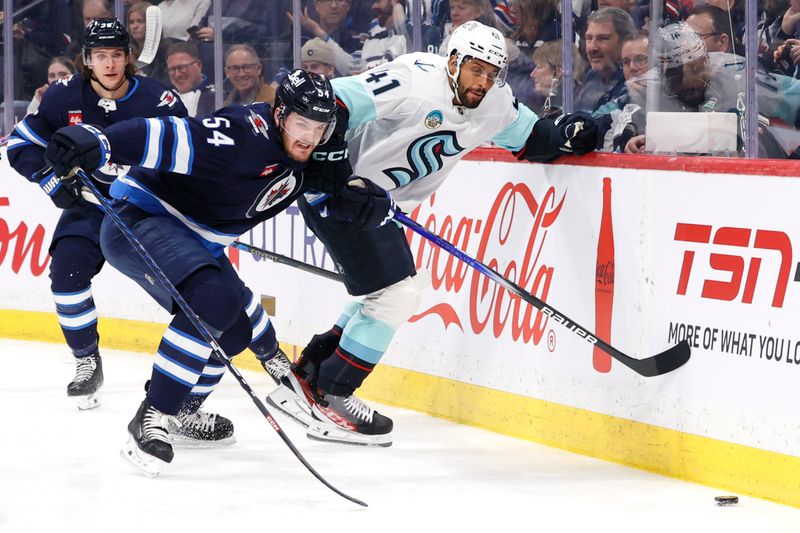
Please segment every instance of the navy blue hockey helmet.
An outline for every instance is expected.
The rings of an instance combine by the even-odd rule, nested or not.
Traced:
[[[332,85],[326,76],[310,72],[300,69],[296,69],[289,74],[277,89],[275,99],[275,107],[283,115],[293,112],[315,121],[326,123],[332,123],[335,119],[337,106]]]
[[[114,18],[99,18],[92,20],[86,28],[84,36],[83,47],[83,51],[84,61],[87,61],[91,49],[96,48],[123,48],[126,53],[130,53],[130,37],[128,32],[122,23],[118,20]]]

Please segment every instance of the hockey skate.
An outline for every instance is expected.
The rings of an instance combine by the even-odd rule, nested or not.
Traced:
[[[101,357],[96,353],[83,357],[75,358],[76,366],[76,372],[72,382],[67,385],[67,395],[76,399],[79,410],[89,410],[100,406],[100,389],[104,382]]]
[[[119,454],[147,477],[157,477],[163,465],[172,461],[174,454],[168,435],[169,416],[163,413],[154,407],[145,399],[141,404],[135,416],[128,425],[129,437]]]
[[[276,354],[271,358],[267,360],[258,359],[259,361],[268,374],[278,386],[281,384],[281,378],[289,374],[291,366],[291,362],[283,351],[278,347]]]
[[[308,427],[307,435],[309,439],[355,445],[388,447],[392,445],[392,435],[393,423],[391,419],[374,410],[354,395],[344,396],[325,394],[321,400],[312,405],[312,422]]]
[[[220,415],[198,409],[193,413],[184,410],[176,416],[168,419],[168,430],[170,443],[176,447],[199,448],[207,448],[230,445],[236,442],[233,424],[229,419]]]
[[[300,370],[291,368],[288,373],[280,379],[280,385],[266,397],[267,403],[305,428],[309,427],[312,422],[311,407],[316,400],[312,385]]]

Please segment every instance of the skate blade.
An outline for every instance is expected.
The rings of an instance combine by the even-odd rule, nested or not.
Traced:
[[[154,478],[160,474],[161,467],[167,463],[141,451],[138,447],[133,436],[129,434],[128,440],[120,451],[120,456],[128,462],[141,473],[147,477]]]
[[[371,447],[388,447],[392,446],[393,441],[391,433],[382,435],[366,435],[342,429],[336,425],[314,420],[307,430],[307,438],[318,441],[349,445]]]
[[[266,400],[268,404],[303,427],[307,429],[312,422],[310,410],[307,404],[302,400],[292,391],[282,385],[266,397]]]
[[[100,406],[100,401],[101,399],[99,391],[85,396],[73,396],[76,400],[78,409],[81,411],[91,410],[96,408]]]
[[[213,441],[198,439],[172,434],[169,435],[170,442],[174,447],[183,448],[191,448],[200,449],[219,448],[232,445],[236,443],[236,439],[233,435],[226,438]]]

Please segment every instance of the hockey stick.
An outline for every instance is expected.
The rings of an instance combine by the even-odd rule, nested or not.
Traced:
[[[294,267],[300,270],[320,276],[333,281],[341,282],[342,278],[341,274],[334,272],[273,252],[236,240],[230,246],[249,253],[257,257],[268,259],[274,262]]]
[[[161,10],[156,6],[151,6],[146,9],[145,16],[146,31],[145,40],[136,62],[135,67],[137,71],[152,63],[158,51],[162,33],[162,25]]]
[[[636,359],[626,355],[597,337],[594,333],[578,324],[521,287],[512,282],[481,262],[469,256],[449,242],[434,234],[401,212],[396,211],[392,217],[400,223],[501,285],[591,344],[596,346],[639,374],[648,377],[658,376],[675,370],[687,362],[690,357],[690,346],[686,340],[681,341],[665,351],[644,359]]]
[[[232,362],[229,356],[225,353],[202,321],[194,312],[128,226],[120,217],[108,199],[104,197],[84,171],[79,169],[76,173],[83,185],[91,191],[99,202],[105,212],[109,216],[157,278],[187,316],[193,325],[216,354],[223,362],[228,370],[236,379],[271,426],[287,446],[309,472],[327,487],[344,498],[361,506],[368,507],[366,503],[348,495],[336,488],[319,474],[302,455],[282,429]]]

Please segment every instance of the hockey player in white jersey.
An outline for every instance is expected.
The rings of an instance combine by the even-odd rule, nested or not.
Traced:
[[[458,161],[471,150],[489,140],[529,161],[547,161],[566,153],[583,154],[595,149],[597,133],[593,122],[585,116],[564,115],[553,121],[540,118],[516,100],[504,81],[507,62],[506,44],[501,32],[474,21],[463,24],[450,36],[448,57],[424,53],[409,54],[359,75],[331,80],[341,109],[337,122],[349,125],[339,147],[333,142],[315,152],[313,169],[338,174],[340,179],[354,175],[368,178],[388,191],[403,211],[411,211],[437,189]],[[367,206],[358,219],[344,222],[324,216],[314,198],[298,199],[306,223],[324,244],[341,271],[349,294],[363,298],[347,305],[332,330],[314,336],[280,386],[267,398],[270,403],[307,427],[310,438],[366,445],[391,446],[392,421],[357,398],[354,393],[379,361],[396,331],[418,308],[421,290],[428,285],[427,273],[417,272],[403,229],[392,223],[373,229],[358,228],[378,225]],[[352,171],[342,157],[348,149]]]

